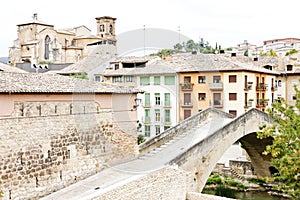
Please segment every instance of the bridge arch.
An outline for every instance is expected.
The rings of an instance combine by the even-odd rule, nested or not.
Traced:
[[[171,161],[169,164],[176,164],[181,168],[187,171],[191,171],[195,173],[195,179],[197,182],[196,192],[201,192],[209,176],[216,164],[228,148],[236,141],[240,141],[248,153],[253,163],[257,176],[270,176],[269,168],[270,166],[270,157],[261,154],[267,144],[270,144],[270,139],[260,140],[256,138],[256,134],[259,130],[259,126],[263,124],[272,124],[272,119],[267,114],[257,109],[253,108],[242,115],[238,117],[209,136],[191,147]]]

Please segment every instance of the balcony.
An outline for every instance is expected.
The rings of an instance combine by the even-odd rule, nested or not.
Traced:
[[[250,101],[250,100],[246,102],[245,103],[244,108],[246,109],[250,107],[252,107],[252,102],[254,101]]]
[[[256,90],[259,91],[265,91],[267,88],[267,84],[261,83],[260,83],[256,86]]]
[[[193,85],[195,84],[191,83],[183,83],[185,84],[180,84],[180,87],[182,91],[192,91],[193,89]]]
[[[193,106],[192,102],[182,102],[181,105],[181,107],[188,108],[194,107]]]
[[[247,91],[252,89],[253,82],[247,82],[245,85],[244,91]]]
[[[223,107],[223,103],[222,100],[214,100],[213,103],[213,107],[216,108],[222,108]]]
[[[221,82],[216,82],[214,83],[209,83],[209,86],[210,90],[223,90],[223,83]]]
[[[270,100],[266,99],[259,99],[257,102],[256,108],[257,106],[257,108],[264,107],[268,106],[268,101]]]
[[[277,91],[278,87],[276,86],[271,86],[271,90],[273,91]]]

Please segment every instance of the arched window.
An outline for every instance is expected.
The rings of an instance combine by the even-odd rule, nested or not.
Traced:
[[[50,42],[51,40],[49,36],[47,35],[45,38],[45,56],[44,57],[47,61],[49,58],[49,51],[50,47],[49,49]]]

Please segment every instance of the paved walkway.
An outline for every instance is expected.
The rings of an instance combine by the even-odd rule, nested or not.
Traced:
[[[79,181],[72,185],[43,198],[41,200],[55,200],[66,199],[71,200],[86,199],[90,199],[119,186],[140,178],[167,165],[171,160],[185,151],[189,148],[231,121],[233,119],[228,119],[213,117],[202,122],[188,131],[176,137],[159,147],[142,156],[135,160],[106,169],[84,180]]]

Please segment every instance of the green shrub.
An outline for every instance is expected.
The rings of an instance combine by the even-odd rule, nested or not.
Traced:
[[[139,134],[137,138],[138,145],[144,142],[145,142],[145,138],[144,135],[140,134]]]
[[[222,179],[219,174],[215,174],[211,177],[209,177],[206,183],[207,185],[216,184],[221,184],[222,183]]]
[[[267,182],[266,179],[260,178],[262,179],[254,178],[248,178],[247,181],[253,183],[263,186],[262,185]]]

